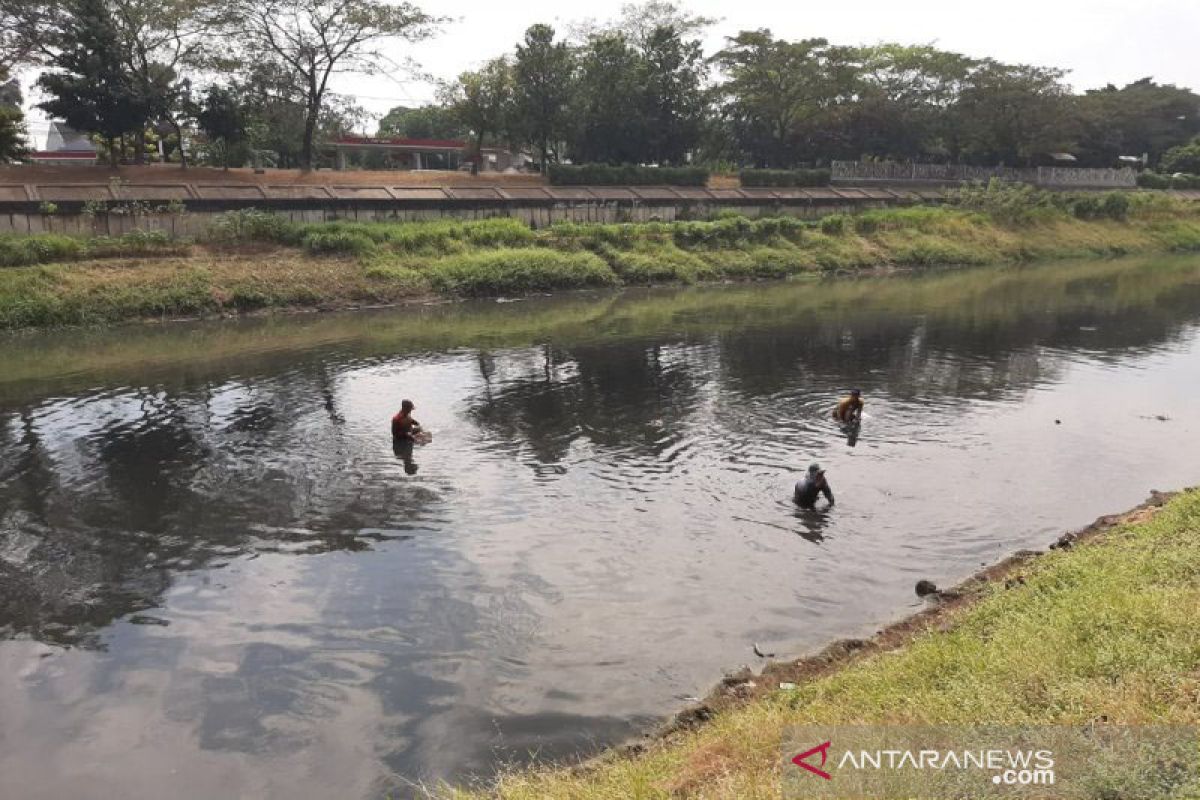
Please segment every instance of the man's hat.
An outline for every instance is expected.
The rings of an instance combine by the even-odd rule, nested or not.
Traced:
[[[811,474],[818,474],[824,472],[821,468],[819,463],[815,463],[810,464],[807,471]]]

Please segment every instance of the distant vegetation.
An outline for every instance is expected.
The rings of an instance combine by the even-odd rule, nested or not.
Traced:
[[[740,171],[740,182],[743,187],[815,187],[829,185],[831,178],[829,169],[805,169],[787,170],[748,169]]]
[[[648,167],[628,165],[613,166],[602,164],[568,165],[555,164],[548,167],[549,182],[553,185],[645,185],[706,186],[709,176],[709,170],[697,167]]]
[[[1119,166],[1121,157],[1147,157],[1148,165],[1164,174],[1200,172],[1200,94],[1146,78],[1121,87],[1110,85],[1076,94],[1057,67],[1002,63],[922,45],[834,43],[823,38],[785,39],[764,28],[731,32],[714,53],[701,46],[715,22],[667,0],[625,5],[616,19],[566,24],[565,31],[534,23],[512,47],[500,47],[481,66],[439,83],[437,104],[395,107],[378,125],[379,135],[463,139],[470,155],[486,144],[530,152],[537,163],[703,165],[730,171],[745,167],[784,169],[824,166],[836,158],[1017,166],[1050,163],[1055,153],[1071,153],[1077,166]],[[27,145],[7,69],[34,68],[45,111],[92,135],[110,160],[141,163],[162,153],[177,163],[187,156],[180,142],[190,140],[197,158],[209,165],[316,166],[329,161],[320,143],[364,128],[369,119],[354,97],[328,91],[330,75],[395,69],[380,53],[404,54],[402,45],[438,35],[447,21],[412,4],[367,0],[313,7],[309,0],[206,0],[163,4],[157,0],[0,0],[0,159],[18,157]],[[370,153],[359,166],[386,167],[386,156]]]

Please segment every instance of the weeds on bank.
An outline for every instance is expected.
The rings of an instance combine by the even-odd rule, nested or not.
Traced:
[[[176,255],[188,252],[189,246],[185,243],[170,239],[164,231],[146,231],[136,230],[117,237],[100,236],[84,238],[57,234],[32,234],[28,235],[6,234],[0,235],[0,267],[8,267],[71,261],[93,258],[108,258],[157,255]]]

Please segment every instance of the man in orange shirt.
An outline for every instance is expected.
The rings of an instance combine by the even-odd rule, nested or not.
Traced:
[[[392,417],[391,426],[393,440],[403,440],[414,441],[421,430],[421,425],[411,415],[415,407],[412,401],[406,399],[402,401],[400,412]]]
[[[842,398],[833,412],[833,418],[844,425],[861,422],[861,419],[864,403],[861,397],[861,391],[856,388],[851,391],[848,397]]]

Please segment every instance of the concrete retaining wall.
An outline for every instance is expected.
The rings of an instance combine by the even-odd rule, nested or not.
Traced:
[[[174,236],[196,236],[204,232],[217,214],[236,209],[255,208],[276,213],[298,222],[343,221],[413,221],[439,219],[476,219],[500,216],[519,218],[540,229],[561,221],[606,223],[661,221],[706,218],[723,211],[752,217],[783,214],[808,218],[869,208],[938,200],[940,191],[867,188],[761,189],[713,189],[678,187],[532,187],[478,188],[290,186],[281,187],[168,185],[111,187],[101,184],[84,186],[0,186],[0,233],[56,232],[77,235],[118,235],[133,230],[163,230]],[[16,197],[20,188],[25,199]]]

